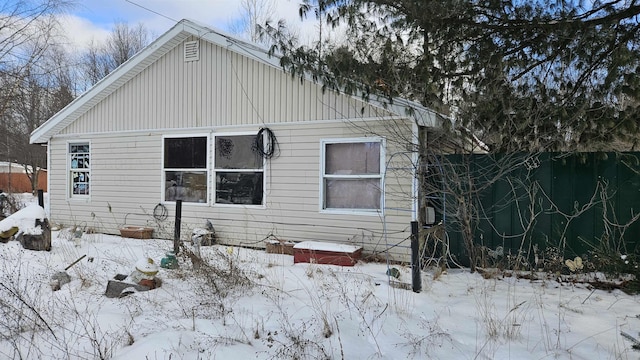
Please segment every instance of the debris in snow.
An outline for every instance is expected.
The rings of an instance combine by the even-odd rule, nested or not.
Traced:
[[[105,293],[105,296],[111,298],[120,298],[135,292],[146,291],[150,290],[150,288],[146,286],[131,283],[122,281],[128,277],[126,275],[118,274],[113,280],[109,280],[107,286]]]
[[[582,270],[583,268],[583,263],[581,257],[577,257],[573,260],[567,259],[565,262],[565,263],[569,268],[571,272],[575,272],[577,270]]]
[[[41,235],[43,231],[41,227],[35,225],[35,220],[39,220],[44,221],[46,218],[46,214],[43,208],[36,204],[31,204],[18,211],[1,221],[0,222],[0,234],[9,231],[13,228],[18,228],[20,232],[30,235]]]
[[[175,253],[172,251],[170,251],[165,254],[165,257],[161,259],[161,265],[159,265],[163,268],[170,269],[176,269],[179,267],[177,259]]]
[[[155,263],[152,258],[143,258],[136,262],[135,266],[135,270],[131,273],[129,277],[131,281],[137,284],[149,287],[151,289],[155,288],[155,276],[159,271],[158,267]]]
[[[56,273],[51,277],[50,285],[53,291],[55,291],[60,290],[61,286],[62,286],[70,282],[71,280],[70,276],[65,272],[61,271]]]
[[[134,271],[128,276],[121,274],[117,274],[114,278],[114,280],[109,280],[106,288],[105,295],[110,298],[122,297],[136,292],[152,290],[161,286],[161,280],[156,275],[160,269],[151,258],[143,258],[136,262]]]
[[[0,222],[0,237],[7,240],[13,235],[21,243],[24,248],[31,250],[42,250],[51,251],[51,230],[44,209],[40,206],[36,204],[31,204],[26,207],[14,213]]]
[[[215,231],[211,222],[208,220],[205,228],[195,228],[192,233],[192,242],[194,246],[210,246],[215,244]]]
[[[207,220],[205,228],[195,228],[192,232],[191,238],[194,249],[194,253],[200,258],[200,246],[211,246],[215,244],[215,230],[211,221]]]
[[[621,336],[622,336],[633,343],[632,348],[635,350],[640,350],[640,341],[631,335],[623,331],[621,331]]]
[[[13,227],[8,230],[3,232],[0,232],[0,242],[7,243],[11,238],[13,236],[17,233],[19,229],[17,227]]]

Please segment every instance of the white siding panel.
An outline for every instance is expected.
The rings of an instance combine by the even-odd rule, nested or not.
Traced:
[[[180,44],[123,85],[62,131],[63,134],[75,134],[161,128],[179,128],[324,120],[369,117],[389,114],[385,111],[364,104],[365,112],[361,113],[363,103],[353,98],[329,92],[323,93],[320,85],[306,81],[302,83],[281,70],[201,40],[201,61],[184,62],[182,44]]]
[[[263,240],[270,235],[294,241],[312,240],[331,241],[363,245],[368,253],[383,251],[387,247],[383,235],[383,221],[380,215],[338,215],[319,212],[320,163],[320,140],[326,138],[353,137],[383,135],[388,128],[398,129],[403,127],[378,124],[367,130],[347,123],[309,123],[300,122],[282,124],[271,127],[280,145],[281,155],[269,161],[265,172],[267,208],[249,208],[217,205],[211,206],[183,203],[183,238],[188,239],[190,229],[203,226],[209,218],[213,223],[220,239],[224,243],[257,247],[264,246]],[[102,232],[115,233],[125,220],[140,225],[153,225],[156,229],[156,236],[171,238],[173,229],[174,204],[166,203],[170,218],[159,225],[148,216],[134,215],[142,213],[151,214],[155,206],[161,201],[162,147],[162,133],[150,132],[145,134],[119,133],[94,136],[91,140],[92,171],[91,186],[91,198],[89,202],[68,200],[66,194],[66,140],[54,138],[51,142],[51,180],[50,189],[52,221],[67,225],[84,224]],[[410,212],[401,210],[387,210],[388,243],[402,245],[393,248],[394,256],[407,260],[409,242],[403,241],[409,236]],[[389,207],[410,210],[411,177],[406,173],[390,172],[387,176],[387,203]],[[394,149],[391,134],[387,134],[388,156],[403,148]],[[407,121],[403,126],[408,130],[411,124]],[[397,165],[409,166],[406,162]]]

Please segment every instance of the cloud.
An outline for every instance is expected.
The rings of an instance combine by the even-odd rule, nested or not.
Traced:
[[[63,42],[72,50],[86,48],[91,41],[99,43],[104,42],[109,35],[110,30],[99,26],[87,19],[72,15],[65,15],[59,18],[62,27],[63,35],[65,39]]]
[[[69,14],[62,17],[63,30],[66,34],[69,45],[77,49],[85,48],[90,41],[103,42],[108,36],[115,23],[120,22],[125,22],[131,25],[143,24],[150,32],[153,39],[167,31],[178,21],[184,18],[191,19],[225,32],[231,32],[230,25],[238,21],[240,12],[240,1],[220,0],[119,0],[112,1],[96,0],[84,0],[77,7],[70,9]],[[299,35],[300,40],[305,43],[317,41],[319,34],[318,28],[319,22],[312,16],[302,22],[299,16],[299,0],[275,0],[275,12],[271,18],[274,24],[281,19],[285,20],[288,28]]]

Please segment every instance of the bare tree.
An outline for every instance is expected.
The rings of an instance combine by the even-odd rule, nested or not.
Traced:
[[[116,68],[128,60],[147,45],[149,40],[149,32],[141,22],[135,26],[131,27],[126,23],[116,23],[113,28],[111,33],[105,45],[105,50],[109,64],[112,70]]]
[[[55,43],[55,30],[59,25],[55,15],[59,14],[72,5],[72,1],[60,0],[20,1],[0,2],[0,80],[3,91],[0,95],[0,115],[4,113],[11,104],[16,89],[21,80],[26,69],[39,61],[50,45]]]
[[[113,28],[110,35],[104,43],[97,43],[93,41],[89,44],[88,49],[82,56],[81,65],[83,76],[88,86],[93,85],[132,57],[149,43],[150,36],[149,32],[142,23],[132,27],[125,23],[116,23]]]
[[[60,47],[51,46],[38,62],[24,69],[21,79],[16,88],[13,101],[5,113],[5,125],[7,126],[6,141],[7,148],[12,161],[16,161],[24,165],[25,172],[31,181],[32,191],[38,189],[38,176],[41,168],[46,166],[46,153],[45,148],[29,143],[29,135],[49,118],[73,100],[75,96],[74,87],[73,66],[68,54]]]
[[[82,76],[88,86],[91,86],[107,75],[111,70],[105,56],[104,52],[101,48],[95,41],[91,41],[88,45],[87,49],[82,56],[81,60]]]
[[[37,179],[38,171],[46,162],[44,149],[38,147],[30,146],[28,141],[30,132],[46,119],[38,100],[44,96],[46,86],[41,82],[52,67],[44,65],[47,55],[58,41],[59,25],[57,16],[73,5],[73,1],[61,0],[41,0],[27,1],[20,0],[0,3],[0,89],[0,130],[3,136],[0,137],[0,159],[19,162],[23,164],[30,163],[35,166],[28,166],[33,179]],[[24,97],[29,91],[30,97]],[[32,119],[31,123],[23,120]],[[26,161],[29,157],[34,161]]]
[[[274,0],[240,0],[240,18],[234,23],[230,24],[230,28],[232,32],[245,37],[251,41],[257,43],[264,42],[265,38],[260,36],[259,27],[273,19],[270,18],[275,14],[275,4]]]

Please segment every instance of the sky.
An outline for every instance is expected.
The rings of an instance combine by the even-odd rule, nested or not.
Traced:
[[[239,0],[83,0],[79,0],[74,7],[68,9],[67,14],[64,18],[63,25],[70,42],[76,47],[84,47],[92,40],[100,42],[106,38],[113,27],[114,23],[123,22],[133,25],[141,23],[150,31],[154,39],[168,30],[178,21],[185,18],[197,21],[227,33],[231,32],[230,25],[237,21],[241,13]],[[272,0],[275,6],[274,23],[283,18],[290,29],[297,30],[302,40],[308,40],[314,36],[317,22],[313,19],[309,19],[303,22],[299,19],[298,10],[301,0]]]

